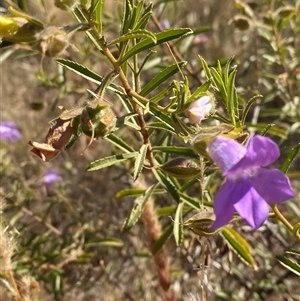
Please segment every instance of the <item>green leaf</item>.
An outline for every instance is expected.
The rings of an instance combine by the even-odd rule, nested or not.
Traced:
[[[101,18],[103,7],[103,0],[92,0],[90,10],[90,15],[94,17],[94,23],[100,35],[102,34],[102,22]]]
[[[209,68],[207,63],[203,57],[199,56],[200,61],[205,74],[208,80],[211,80],[212,76],[212,75]]]
[[[130,188],[132,189],[125,189],[120,191],[116,194],[116,198],[129,197],[140,195],[144,193],[145,193],[145,189],[136,189]]]
[[[279,255],[275,257],[283,266],[297,275],[300,276],[300,264],[297,262],[291,259],[284,256]]]
[[[173,128],[172,128],[165,123],[161,122],[152,122],[147,125],[147,128],[152,129],[156,129],[164,131],[167,131],[173,134],[177,134],[176,133]]]
[[[97,170],[114,165],[126,160],[137,156],[138,154],[138,152],[131,152],[133,153],[128,153],[116,155],[111,156],[107,157],[94,161],[90,163],[87,169],[87,171],[93,171]]]
[[[154,169],[152,169],[153,173],[158,181],[166,190],[178,204],[179,200],[180,202],[180,197],[176,188],[169,178],[167,178],[163,173],[158,170]]]
[[[195,152],[191,149],[185,147],[169,146],[153,146],[153,150],[154,152],[158,151],[166,153],[179,155],[191,158],[199,159],[199,155],[195,154]]]
[[[263,96],[259,94],[258,94],[254,96],[247,102],[247,103],[243,111],[241,121],[241,125],[243,125],[245,123],[247,115],[252,105],[258,98],[262,98]]]
[[[208,80],[195,90],[192,95],[188,97],[186,104],[187,104],[191,103],[197,99],[201,96],[205,94],[209,88],[211,84],[211,80]]]
[[[293,148],[292,149],[287,156],[281,168],[281,170],[283,173],[287,173],[287,170],[288,172],[290,166],[297,155],[299,153],[300,149],[300,143]]]
[[[180,197],[182,201],[190,207],[196,210],[199,210],[200,208],[199,201],[196,200],[186,195],[185,193],[179,192]]]
[[[173,126],[172,128],[172,119],[167,115],[162,112],[158,109],[152,105],[150,103],[150,113],[156,118],[167,125],[169,127],[170,127],[173,132],[175,132],[175,130]]]
[[[122,240],[115,238],[109,238],[107,239],[100,239],[95,242],[89,242],[84,245],[84,248],[96,247],[101,246],[101,247],[105,246],[112,247],[122,247],[124,244]]]
[[[77,74],[90,81],[98,84],[99,85],[103,82],[103,78],[97,74],[86,67],[73,61],[60,58],[55,60],[57,61],[56,62],[61,65]],[[110,84],[107,89],[120,95],[122,95],[117,85],[111,84]]]
[[[180,29],[169,29],[165,31],[156,34],[155,33],[157,42],[155,44],[151,39],[147,39],[142,41],[138,43],[127,52],[125,54],[122,58],[119,59],[119,64],[121,65],[131,57],[136,54],[148,49],[156,45],[158,45],[171,40],[176,39],[183,36],[184,35],[191,34],[192,30],[189,28],[182,28]]]
[[[174,223],[173,223],[166,228],[165,229],[162,234],[159,238],[155,243],[152,250],[152,254],[155,255],[159,252],[166,242],[170,237],[173,232]]]
[[[262,132],[261,134],[261,136],[267,127],[269,133],[284,139],[287,139],[287,129],[285,128],[279,128],[281,127],[271,125],[271,128],[269,124],[259,123],[255,124],[247,123],[245,124],[247,128],[253,128],[257,130]]]
[[[116,39],[115,39],[108,43],[108,47],[119,43],[127,41],[131,39],[138,39],[142,38],[147,39],[145,38],[151,39],[155,44],[156,42],[156,35],[151,32],[147,30],[143,29],[137,29],[139,30],[135,30],[128,32],[125,34]]]
[[[232,228],[228,227],[224,227],[221,231],[220,234],[225,240],[230,248],[231,249],[242,259],[245,263],[255,267],[257,265],[256,264],[251,254],[251,249],[249,245],[245,239],[236,231]]]
[[[152,195],[157,185],[157,184],[149,187],[143,195],[139,197],[135,200],[135,204],[127,219],[126,219],[122,229],[123,234],[124,233],[134,226],[139,219],[147,202]]]
[[[185,66],[186,66],[187,62],[183,61],[169,66],[157,74],[145,87],[141,90],[139,94],[143,96],[145,96],[149,94],[152,91],[159,86],[168,79],[179,71]]]
[[[136,181],[140,174],[143,168],[145,161],[148,148],[149,145],[147,144],[143,144],[140,149],[137,157],[136,158],[135,164],[134,167],[133,181]]]
[[[124,140],[114,134],[111,134],[105,137],[105,139],[109,141],[117,147],[122,150],[128,153],[131,153],[135,151],[132,147],[127,144]]]
[[[182,213],[184,202],[183,204],[182,202],[178,204],[177,209],[175,214],[175,218],[174,223],[173,233],[177,246],[179,246],[182,244],[183,238],[183,224]]]

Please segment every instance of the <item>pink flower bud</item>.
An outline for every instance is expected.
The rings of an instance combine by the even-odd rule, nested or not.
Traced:
[[[214,108],[214,103],[213,98],[207,95],[204,95],[197,100],[191,103],[189,107],[185,110],[185,116],[188,117],[190,122],[194,124],[199,124],[206,116],[210,114],[210,113]]]

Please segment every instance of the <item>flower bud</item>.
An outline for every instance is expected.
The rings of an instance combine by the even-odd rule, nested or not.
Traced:
[[[178,157],[169,161],[160,167],[161,170],[169,175],[173,176],[180,179],[187,179],[192,178],[200,174],[200,169],[199,165],[195,162],[193,160],[182,157]]]
[[[190,122],[194,124],[198,124],[207,116],[211,113],[212,113],[215,107],[213,96],[205,95],[204,95],[197,100],[191,103],[189,106],[185,111],[185,116],[188,117]]]
[[[211,226],[215,220],[215,216],[213,212],[209,211],[202,211],[193,216],[185,222],[184,221],[184,226],[186,226],[197,235],[202,236],[208,237],[214,235],[220,230],[212,229],[211,230]]]
[[[81,118],[81,123],[82,131],[88,136],[94,138],[102,138],[106,136],[114,127],[116,122],[116,118],[113,111],[108,103],[100,102],[95,108],[92,106],[88,106],[82,111]]]

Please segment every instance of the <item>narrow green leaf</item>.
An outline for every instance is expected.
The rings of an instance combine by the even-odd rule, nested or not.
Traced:
[[[126,160],[137,156],[138,154],[138,152],[131,152],[133,153],[128,153],[116,155],[111,156],[107,157],[94,161],[90,163],[87,169],[87,171],[93,171],[105,168],[119,163]]]
[[[199,155],[195,154],[193,150],[185,147],[169,146],[154,146],[153,149],[153,151],[158,151],[166,153],[174,154],[196,159],[199,158]]]
[[[125,54],[121,59],[120,57],[119,64],[121,65],[131,57],[136,54],[143,51],[148,49],[156,45],[158,45],[171,40],[176,39],[183,36],[184,35],[191,34],[192,30],[189,28],[183,28],[179,29],[169,29],[159,33],[155,34],[156,36],[157,41],[155,44],[151,39],[147,39],[142,41],[138,43],[127,52]]]
[[[286,158],[281,168],[281,171],[285,173],[288,171],[290,166],[297,155],[299,153],[300,149],[300,143],[298,143],[289,153]]]
[[[200,61],[205,74],[208,80],[210,80],[212,77],[212,75],[209,68],[207,63],[203,57],[199,56]]]
[[[122,230],[123,233],[127,231],[134,226],[139,219],[147,202],[151,196],[157,185],[157,184],[149,187],[143,195],[139,197],[135,200],[135,204],[127,219],[126,219],[124,224]]]
[[[60,58],[55,60],[57,61],[56,62],[61,65],[77,74],[90,81],[98,84],[99,85],[103,82],[103,78],[94,72],[89,69],[78,63],[73,61]],[[122,95],[117,85],[111,84],[110,84],[107,89],[118,94],[118,95]]]
[[[103,0],[92,0],[91,4],[90,13],[94,18],[94,23],[100,35],[102,34],[102,22],[101,18],[103,7]]]
[[[191,96],[189,97],[188,98],[186,104],[188,104],[194,101],[204,94],[206,93],[209,88],[211,84],[211,80],[208,80],[195,90]]]
[[[164,82],[179,71],[185,66],[186,66],[187,62],[183,61],[182,61],[167,67],[156,75],[140,92],[139,94],[143,96],[145,96],[149,94],[152,91],[159,86]]]
[[[116,194],[116,198],[129,197],[137,196],[145,193],[146,190],[144,189],[136,189],[130,188],[132,189],[125,189],[120,191]],[[154,190],[153,194],[158,195],[165,194],[165,190],[163,189],[155,189],[155,192]]]
[[[149,145],[147,144],[143,144],[140,149],[136,158],[135,164],[134,166],[133,181],[136,181],[140,174],[143,168],[145,161],[148,148]]]
[[[236,231],[232,228],[228,227],[224,227],[220,232],[220,235],[224,238],[228,245],[245,263],[250,265],[252,266],[256,266],[256,264],[251,254],[251,249],[249,245],[245,239]]]
[[[287,129],[285,128],[281,128],[277,126],[273,126],[268,124],[259,123],[255,124],[247,123],[245,124],[247,128],[253,128],[257,130],[262,132],[261,135],[263,135],[266,128],[268,128],[268,131],[269,133],[282,138],[285,139],[287,139]]]
[[[155,243],[152,250],[152,254],[155,255],[159,252],[166,242],[170,237],[173,232],[174,223],[173,223],[166,228],[165,229],[162,234],[159,238]]]
[[[151,2],[148,7],[146,9],[143,15],[137,23],[136,22],[135,29],[144,29],[149,21],[150,18],[152,14],[152,8],[153,4]]]
[[[183,238],[183,225],[182,212],[184,203],[182,202],[178,204],[177,209],[175,214],[175,218],[174,223],[173,233],[177,246],[179,246],[182,244]]]
[[[169,216],[174,213],[176,212],[177,206],[166,206],[168,207],[157,208],[156,211],[157,215],[160,216]]]
[[[258,99],[263,97],[262,95],[258,94],[254,96],[247,102],[247,103],[243,111],[241,121],[241,125],[243,125],[244,124],[249,111],[254,102]]]
[[[132,147],[127,144],[124,140],[114,134],[111,134],[105,137],[105,139],[109,141],[117,147],[122,150],[128,153],[131,153],[135,151]]]
[[[156,129],[170,132],[174,134],[176,134],[176,133],[173,128],[171,128],[166,124],[162,122],[153,122],[149,124],[148,123],[147,128],[152,129]]]
[[[180,197],[182,201],[190,207],[198,211],[200,208],[199,201],[192,198],[186,195],[185,193],[179,192]]]
[[[300,264],[297,262],[284,256],[279,255],[275,257],[283,266],[297,275],[300,276]]]
[[[153,169],[152,168],[153,173],[158,181],[166,190],[178,204],[179,200],[180,202],[180,197],[176,188],[172,182],[161,172],[159,170]]]
[[[167,125],[169,127],[173,128],[174,133],[175,131],[175,130],[172,126],[172,119],[170,117],[159,110],[154,106],[150,104],[150,113],[156,118]]]
[[[232,125],[236,126],[234,127],[239,127],[240,124],[239,117],[238,102],[236,90],[235,86],[236,70],[233,70],[229,76],[228,81],[228,85],[226,86],[227,90],[227,94],[229,97],[227,104],[228,104],[227,108],[229,113]]]
[[[116,194],[116,198],[129,197],[140,195],[144,193],[145,193],[145,189],[136,189],[132,188],[130,189],[125,189],[120,191]]]
[[[98,241],[94,242],[89,242],[84,245],[84,248],[96,247],[99,246],[104,247],[102,246],[115,247],[122,247],[124,244],[122,240],[115,238],[110,238],[106,239],[99,239]]]
[[[127,41],[131,39],[140,39],[142,38],[147,39],[145,38],[151,39],[155,44],[156,42],[156,35],[151,32],[147,30],[143,29],[137,29],[139,30],[135,30],[128,32],[125,34],[115,39],[108,43],[108,47],[119,43]]]

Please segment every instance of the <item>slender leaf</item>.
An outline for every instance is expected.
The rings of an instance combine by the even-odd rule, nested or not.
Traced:
[[[138,189],[133,188],[129,189],[125,189],[120,191],[116,194],[116,198],[129,197],[140,195],[145,193],[145,189]]]
[[[169,66],[157,74],[145,87],[141,90],[139,94],[143,96],[145,96],[148,94],[163,83],[164,82],[179,71],[185,66],[186,66],[187,62],[183,61]]]
[[[155,44],[151,39],[147,39],[142,41],[138,43],[127,52],[125,54],[121,59],[120,57],[119,64],[121,65],[131,57],[136,54],[148,49],[156,45],[158,45],[171,40],[176,39],[183,36],[184,35],[191,34],[192,30],[189,28],[182,28],[180,29],[169,29],[162,32],[156,34],[156,37],[157,41]]]
[[[138,152],[131,152],[133,153],[128,153],[116,155],[111,156],[107,157],[94,161],[90,163],[87,169],[87,171],[93,171],[105,168],[119,163],[126,160],[137,156],[138,154]]]
[[[250,265],[252,266],[256,266],[256,264],[251,254],[251,249],[249,245],[245,239],[236,231],[232,228],[228,227],[224,227],[221,231],[220,233],[223,238],[224,238],[228,245],[245,263]]]
[[[100,239],[95,242],[89,242],[84,245],[84,248],[96,247],[101,246],[101,247],[105,246],[112,247],[122,247],[124,244],[122,240],[115,238],[108,238],[106,239]]]
[[[211,84],[211,80],[208,80],[195,90],[191,96],[189,97],[188,98],[186,104],[188,104],[194,101],[204,94],[206,93],[209,88]]]
[[[173,223],[166,228],[165,229],[162,234],[159,238],[155,243],[152,250],[152,254],[155,255],[159,252],[166,242],[170,237],[173,232],[174,223]]]
[[[86,79],[99,85],[103,82],[103,78],[97,74],[86,67],[73,61],[60,58],[55,61],[59,64],[72,71]],[[118,94],[122,94],[119,89],[117,85],[111,84],[110,84],[107,89]]]
[[[156,35],[151,32],[147,30],[143,29],[137,29],[139,30],[135,30],[128,32],[125,34],[115,39],[108,43],[108,46],[110,46],[123,42],[127,41],[131,39],[138,39],[142,38],[147,39],[145,38],[151,39],[155,44],[156,42]]]
[[[135,151],[132,147],[127,144],[124,140],[114,134],[111,134],[105,137],[105,139],[109,141],[115,145],[115,146],[124,151],[128,153],[131,153]]]
[[[158,151],[166,153],[174,154],[183,156],[193,158],[199,158],[199,155],[195,154],[193,150],[185,147],[169,146],[154,146],[153,149],[153,151]]]
[[[284,256],[277,255],[276,258],[283,266],[297,275],[300,276],[300,264],[297,262],[291,259]]]
[[[147,202],[152,195],[157,185],[157,184],[149,187],[143,195],[139,197],[135,200],[135,204],[127,219],[126,219],[124,224],[122,230],[123,233],[127,231],[134,226],[139,219]]]
[[[287,173],[287,170],[288,172],[290,166],[297,155],[299,153],[300,149],[300,143],[293,148],[292,149],[287,156],[281,168],[282,172]]]
[[[143,144],[139,151],[138,155],[136,158],[135,164],[134,168],[133,181],[136,181],[140,174],[143,168],[145,161],[148,148],[149,145],[147,144]]]
[[[245,123],[247,115],[251,107],[256,100],[263,97],[262,95],[258,94],[254,96],[247,102],[247,103],[243,111],[241,121],[242,126]]]
[[[178,204],[178,201],[179,203],[180,197],[176,188],[169,178],[168,178],[161,172],[158,170],[154,169],[152,170],[155,176],[158,181],[166,190]]]
[[[179,246],[182,244],[183,238],[183,222],[182,213],[184,202],[183,204],[182,202],[178,204],[177,209],[175,215],[174,225],[173,232],[174,236],[177,246]]]

